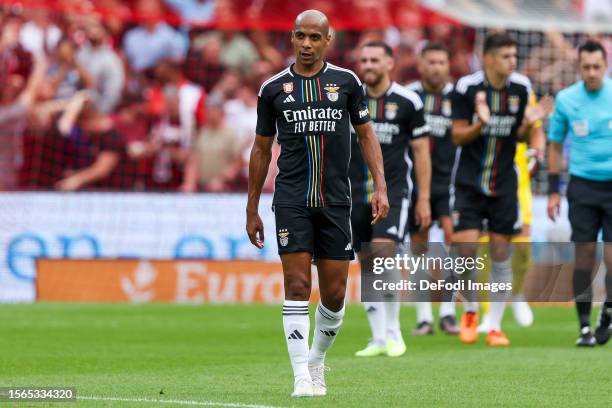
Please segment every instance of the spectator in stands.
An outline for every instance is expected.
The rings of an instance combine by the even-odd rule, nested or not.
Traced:
[[[18,184],[18,172],[23,158],[21,138],[26,124],[27,115],[31,112],[37,97],[37,93],[44,79],[46,68],[46,61],[41,54],[36,60],[34,69],[29,79],[5,82],[2,89],[2,104],[0,104],[0,191],[14,190]],[[21,87],[22,82],[26,85]]]
[[[48,54],[52,53],[55,49],[62,37],[62,33],[59,27],[52,22],[49,11],[43,8],[33,8],[26,11],[26,17],[30,20],[24,24],[20,32],[20,43],[26,50],[34,54],[39,54],[43,53]]]
[[[108,34],[106,29],[98,20],[92,19],[86,27],[86,33],[88,42],[82,45],[77,54],[77,61],[90,73],[93,78],[93,84],[96,91],[95,102],[97,110],[103,113],[109,113],[115,111],[120,102],[125,80],[124,70],[121,59],[108,43]]]
[[[153,73],[159,85],[151,90],[148,112],[156,117],[146,140],[134,140],[129,142],[128,151],[131,158],[145,161],[148,175],[147,187],[151,189],[176,189],[183,181],[184,166],[190,155],[194,137],[195,129],[204,122],[204,103],[206,95],[202,88],[186,80],[183,75],[179,64],[169,60],[164,60],[157,65]]]
[[[542,45],[531,49],[527,60],[521,70],[532,80],[532,84],[537,93],[542,94],[550,93],[555,94],[575,81],[577,73],[576,66],[576,54],[574,46],[559,32],[547,32],[544,37]]]
[[[269,33],[263,30],[256,30],[251,33],[251,38],[261,59],[268,61],[275,67],[280,69],[284,64],[284,58],[281,52],[279,52],[277,48],[270,42]]]
[[[234,93],[233,98],[227,101],[224,106],[224,113],[229,122],[238,133],[240,137],[249,148],[249,152],[253,141],[257,119],[257,92],[252,88],[248,86],[240,86]]]
[[[132,12],[129,3],[122,0],[93,0],[94,3],[98,12],[104,19],[104,23],[108,31],[109,38],[115,48],[120,44],[120,40],[123,35],[125,26],[132,18]]]
[[[25,50],[19,43],[19,32],[21,28],[21,19],[15,16],[9,16],[2,21],[2,30],[0,36],[0,84],[4,85],[1,90],[2,96],[0,103],[7,104],[13,102],[17,94],[22,90],[31,71],[32,63],[32,54]]]
[[[90,99],[91,91],[80,91],[72,97],[66,109],[59,119],[57,125],[60,135],[56,136],[67,138],[66,167],[63,178],[56,183],[56,189],[63,191],[75,191],[94,186],[113,187],[127,187],[121,183],[111,183],[113,172],[118,169],[120,161],[125,161],[125,144],[120,136],[116,131],[111,117],[96,110]],[[126,176],[125,172],[120,172],[116,177]]]
[[[245,78],[241,75],[239,71],[230,69],[225,71],[210,93],[220,94],[225,100],[229,101],[234,99],[237,97],[237,93],[240,88],[245,82]]]
[[[207,121],[205,126],[200,129],[195,143],[193,153],[190,157],[186,170],[185,181],[181,187],[181,191],[190,192],[196,191],[199,184],[204,191],[215,192],[231,191],[242,166],[241,154],[245,146],[237,131],[227,125],[225,119],[223,98],[217,94],[213,94],[207,100],[206,106],[207,112]]]
[[[77,47],[71,39],[64,37],[59,42],[53,59],[48,71],[48,80],[45,84],[45,96],[50,98],[63,99],[73,96],[78,90],[87,89],[92,89],[94,86],[94,78],[89,72],[76,58]]]
[[[272,76],[276,72],[273,65],[269,61],[261,60],[253,64],[252,71],[248,78],[248,82],[255,88],[259,89],[263,82]]]
[[[220,31],[213,31],[197,36],[194,40],[194,45],[197,49],[205,47],[207,42],[212,41],[216,41],[220,42],[220,52],[219,59],[222,65],[226,67],[236,69],[247,75],[250,71],[252,64],[259,59],[259,55],[257,49],[249,39],[240,33],[230,29]]]
[[[211,92],[217,84],[225,71],[225,67],[221,61],[221,54],[222,46],[221,39],[216,36],[211,38],[202,45],[200,42],[194,41],[187,55],[184,68],[187,78],[203,87],[207,92]]]
[[[201,87],[186,80],[182,72],[180,64],[170,60],[165,60],[156,65],[154,73],[155,77],[163,87],[162,92],[166,96],[166,100],[172,109],[176,109],[179,128],[178,130],[179,144],[186,148],[190,147],[194,138],[194,133],[199,124],[203,123],[205,119],[204,101],[206,97],[206,93]]]
[[[136,7],[136,15],[142,22],[142,24],[128,31],[124,38],[123,45],[123,49],[130,67],[135,71],[138,72],[151,68],[160,60],[165,59],[182,60],[185,54],[187,43],[185,38],[179,33],[163,21],[164,17],[163,7],[159,0],[137,0]]]

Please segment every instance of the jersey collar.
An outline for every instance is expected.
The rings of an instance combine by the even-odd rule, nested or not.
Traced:
[[[298,78],[309,79],[313,79],[319,77],[327,68],[327,64],[328,64],[325,60],[322,67],[315,75],[311,76],[304,76],[299,74],[294,71],[294,67],[295,63],[292,63],[289,68],[289,71],[291,75]]]
[[[511,74],[507,77],[503,88],[501,89],[496,89],[492,87],[489,82],[486,73],[487,72],[483,69],[482,71],[483,75],[483,83],[485,86],[493,88],[495,90],[500,91],[504,89],[508,88],[511,82],[510,77],[511,79],[512,74]]]

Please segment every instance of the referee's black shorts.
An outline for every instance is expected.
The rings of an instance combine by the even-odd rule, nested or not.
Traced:
[[[575,176],[571,176],[567,191],[567,196],[569,208],[569,219],[572,231],[571,238],[571,242],[596,242],[598,237],[599,231],[602,230],[604,242],[612,242],[612,181],[594,181]]]

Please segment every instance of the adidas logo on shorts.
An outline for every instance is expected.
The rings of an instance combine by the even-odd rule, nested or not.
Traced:
[[[346,251],[352,250],[352,245],[350,241],[345,248],[345,252]]]
[[[385,231],[389,234],[393,235],[397,235],[398,234],[398,230],[396,226],[395,225],[391,227]]]

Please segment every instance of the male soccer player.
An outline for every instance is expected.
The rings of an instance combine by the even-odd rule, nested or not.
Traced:
[[[520,218],[522,223],[519,233],[512,238],[513,247],[512,256],[513,286],[513,296],[511,304],[516,322],[523,327],[529,327],[533,322],[533,313],[521,292],[523,281],[531,266],[531,227],[533,218],[532,209],[531,172],[536,164],[537,159],[542,158],[545,152],[546,138],[543,128],[543,124],[541,120],[535,122],[531,129],[529,137],[529,148],[527,142],[517,142],[514,161],[518,177],[518,194]],[[478,333],[487,333],[489,329],[490,314],[486,312],[478,329]],[[553,100],[550,96],[546,96],[540,101],[546,110],[547,115],[552,110]],[[532,92],[529,102],[529,106],[536,106],[538,101]],[[481,242],[487,242],[487,236],[481,237]],[[485,302],[485,312],[488,311],[489,302]]]
[[[363,274],[372,265],[368,262],[370,249],[362,247],[362,243],[372,242],[378,256],[394,257],[397,249],[397,243],[402,243],[409,230],[416,231],[419,227],[428,228],[430,221],[429,195],[431,170],[431,163],[428,143],[429,129],[423,114],[423,105],[417,94],[406,89],[390,79],[390,72],[393,68],[394,62],[392,49],[385,42],[368,42],[361,47],[358,64],[360,76],[365,84],[366,99],[373,126],[381,146],[390,206],[389,216],[382,222],[372,225],[371,204],[373,187],[371,175],[359,150],[360,136],[353,137],[351,162],[349,171],[352,189],[353,205],[351,216],[354,249],[359,254]],[[373,338],[364,349],[357,352],[355,356],[366,357],[386,354],[394,358],[405,353],[406,347],[401,334],[399,317],[400,305],[399,299],[389,299],[384,302],[364,302]],[[413,166],[416,176],[418,198],[414,192],[412,176]]]
[[[418,68],[422,80],[409,84],[407,88],[416,92],[420,97],[424,105],[425,117],[431,129],[431,136],[430,141],[432,161],[431,196],[430,200],[432,215],[432,220],[437,220],[444,234],[445,244],[450,244],[453,232],[453,225],[450,217],[449,200],[449,190],[451,170],[457,148],[453,143],[451,135],[452,123],[452,112],[451,95],[453,88],[450,78],[450,52],[443,44],[429,42],[423,47],[420,53]],[[431,302],[427,300],[416,302],[417,318],[417,326],[413,331],[413,335],[419,336],[433,334],[433,316]],[[459,329],[456,324],[454,303],[448,299],[440,303],[440,329],[448,334],[455,335],[459,333]],[[423,229],[419,231],[411,231],[410,242],[426,246],[429,236],[429,229]]]
[[[574,292],[580,327],[580,334],[576,344],[583,347],[592,347],[596,342],[603,345],[609,340],[612,309],[612,207],[612,109],[612,81],[606,75],[608,67],[606,51],[599,42],[589,41],[578,47],[578,61],[581,80],[558,93],[549,129],[549,190],[548,215],[553,221],[558,216],[560,206],[559,175],[563,141],[569,135],[571,141],[569,166],[570,180],[567,190],[569,209],[569,219],[572,231],[571,239],[575,244],[575,268],[573,278]],[[601,229],[604,243],[604,263],[607,269],[606,282],[607,297],[600,314],[594,338],[591,331],[590,322],[592,297],[591,276],[595,264],[596,242]]]
[[[371,210],[374,224],[387,216],[388,206],[381,151],[375,134],[369,122],[369,113],[363,102],[362,84],[353,72],[325,62],[323,57],[331,38],[327,16],[316,10],[308,10],[298,15],[291,36],[296,62],[262,84],[259,92],[256,137],[250,159],[246,230],[252,243],[260,249],[264,244],[263,225],[258,213],[259,199],[271,158],[271,149],[275,134],[282,150],[278,161],[279,173],[276,178],[273,205],[275,215],[277,241],[284,274],[285,301],[283,307],[283,327],[295,379],[293,396],[298,397],[325,395],[324,358],[340,329],[344,313],[344,301],[349,262],[354,256],[351,243],[350,220],[351,200],[348,173],[351,145],[350,124],[357,130],[364,156],[374,179],[374,189]],[[309,351],[309,329],[310,325],[308,305],[311,286],[311,261],[314,256],[317,265],[321,298],[315,313],[315,327],[312,345]]]
[[[517,139],[526,138],[533,124],[545,114],[540,105],[533,108],[527,107],[531,88],[529,79],[515,72],[517,61],[517,43],[505,33],[495,33],[487,36],[484,41],[483,60],[484,70],[461,78],[456,84],[452,107],[453,123],[452,136],[455,143],[460,146],[453,168],[451,192],[451,214],[454,224],[453,244],[458,244],[460,255],[474,257],[476,253],[476,245],[485,220],[487,221],[490,239],[492,264],[492,277],[495,282],[510,283],[512,275],[509,245],[512,236],[520,225],[518,218],[517,177],[513,167]],[[508,293],[502,291],[491,294],[490,329],[486,342],[491,346],[507,346],[510,342],[501,330],[501,322]],[[475,343],[478,337],[478,319],[477,304],[471,299],[465,304],[466,310],[461,321],[460,340],[466,344]]]

